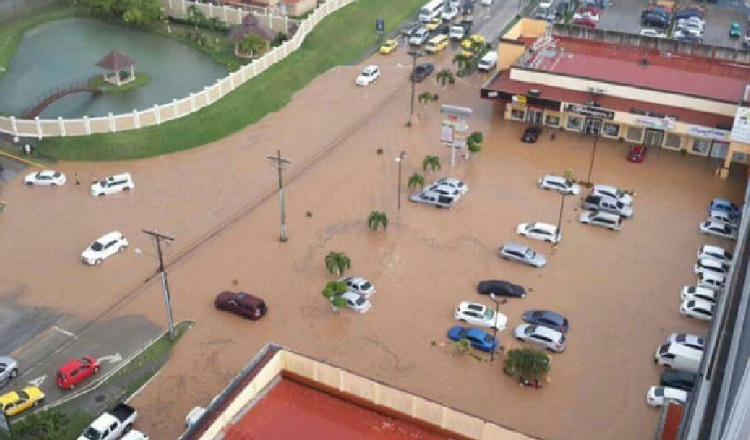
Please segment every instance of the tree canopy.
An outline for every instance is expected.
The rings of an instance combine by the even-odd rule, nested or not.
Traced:
[[[146,26],[162,18],[162,10],[158,0],[79,0],[79,4],[91,14],[98,17],[108,18],[117,17],[121,18],[126,22],[138,26]]]

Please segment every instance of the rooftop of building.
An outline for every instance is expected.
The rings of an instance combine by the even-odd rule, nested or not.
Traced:
[[[533,50],[519,60],[518,66],[559,74],[654,90],[669,92],[727,102],[735,103],[742,99],[745,87],[750,81],[750,65],[704,56],[691,55],[681,52],[589,39],[576,38],[558,35],[546,39],[542,38],[529,46]]]

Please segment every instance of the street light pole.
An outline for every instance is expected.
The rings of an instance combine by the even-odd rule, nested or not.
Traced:
[[[399,211],[401,207],[401,197],[402,175],[402,167],[403,159],[405,155],[405,151],[401,151],[399,155],[396,159],[398,166],[398,177],[397,196],[398,200],[397,205]]]
[[[490,296],[491,300],[495,303],[495,311],[493,327],[493,338],[496,342],[497,340],[497,319],[499,312],[499,302],[496,298],[495,294],[491,292]],[[491,350],[491,362],[494,362],[494,358],[495,350]]]
[[[591,184],[591,178],[595,156],[597,149],[598,139],[599,141],[600,135],[600,128],[599,130],[595,130],[594,135],[595,135],[592,154],[591,157],[588,173],[587,182]]]
[[[278,170],[278,183],[280,203],[280,226],[281,230],[280,237],[280,241],[285,243],[288,239],[287,232],[286,219],[285,196],[283,185],[283,180],[282,175],[286,165],[292,163],[288,160],[281,157],[280,150],[277,150],[277,155],[275,156],[269,155],[265,157],[271,162],[272,166]]]
[[[422,52],[414,50],[416,51],[409,51],[408,54],[413,57],[413,61],[411,79],[411,91],[410,114],[408,124],[409,126],[413,125],[414,121],[415,92],[416,81],[415,77],[416,67],[417,58],[423,56]]]
[[[559,216],[557,225],[558,233],[561,237],[561,222],[564,208],[564,204],[565,198],[568,195],[565,193],[561,193],[561,202]]]
[[[166,309],[170,337],[173,341],[176,336],[174,325],[170,294],[167,277],[164,265],[161,244],[162,240],[172,241],[175,239],[171,236],[154,231],[147,230],[143,229],[142,232],[154,238],[156,241],[157,252],[159,261],[159,271],[161,276],[162,286]]]

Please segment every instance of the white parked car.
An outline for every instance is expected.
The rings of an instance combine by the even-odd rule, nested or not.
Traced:
[[[523,223],[518,225],[516,232],[521,235],[525,236],[532,239],[553,243],[558,243],[561,239],[561,233],[558,228],[554,225],[538,222],[533,223]]]
[[[708,220],[716,221],[722,223],[724,223],[734,228],[739,228],[739,218],[730,215],[727,211],[719,210],[709,210],[709,216]]]
[[[707,301],[715,304],[718,300],[718,293],[711,289],[703,287],[695,286],[684,286],[680,293],[680,300],[697,299]]]
[[[652,386],[647,393],[647,404],[654,407],[660,407],[670,401],[674,401],[684,405],[686,403],[688,396],[688,392],[676,388],[661,386]]]
[[[727,252],[724,248],[717,246],[705,245],[698,249],[697,256],[698,259],[709,258],[717,260],[727,264],[731,263],[733,257],[733,253]]]
[[[671,343],[684,345],[692,348],[697,350],[704,351],[705,349],[705,342],[704,338],[694,334],[684,333],[672,333],[665,339],[665,344],[671,344]]]
[[[467,193],[469,189],[468,185],[462,181],[454,178],[441,178],[432,183],[435,185],[446,185],[452,187],[460,192],[461,196]]]
[[[660,38],[667,38],[667,34],[658,30],[654,29],[651,29],[645,28],[640,30],[640,35],[645,36]]]
[[[37,172],[31,173],[25,176],[24,183],[27,185],[56,186],[66,184],[66,176],[60,172],[52,170],[44,170]]]
[[[454,313],[454,318],[462,322],[489,328],[495,328],[499,331],[505,330],[507,326],[507,316],[499,312],[496,312],[491,308],[482,304],[464,301],[459,304]]]
[[[409,44],[414,46],[418,46],[424,44],[428,40],[430,33],[426,28],[420,28],[412,34],[409,40]]]
[[[699,225],[699,229],[701,233],[705,234],[712,235],[733,240],[737,240],[737,230],[731,226],[727,224],[709,219],[708,219]]]
[[[368,280],[362,277],[355,276],[353,277],[345,277],[340,279],[339,281],[344,282],[347,286],[349,291],[368,297],[372,294],[376,292],[373,284]]]
[[[717,273],[722,275],[726,275],[729,270],[729,265],[721,262],[717,260],[706,258],[708,259],[699,259],[694,266],[694,272],[697,274],[703,272],[710,272]]]
[[[136,430],[131,430],[123,436],[120,440],[150,440],[149,436],[140,431]]]
[[[436,207],[443,208],[450,208],[456,200],[456,198],[435,192],[429,191],[422,191],[422,192],[414,194],[410,196],[410,201],[418,203],[422,203],[432,205]]]
[[[630,206],[633,204],[634,200],[633,196],[613,186],[609,185],[602,184],[598,184],[593,187],[591,195],[598,195],[613,198],[623,203],[628,206]]]
[[[127,248],[129,244],[126,238],[118,231],[113,231],[103,236],[92,243],[81,255],[82,260],[85,264],[94,265],[100,264],[109,257]]]
[[[434,184],[427,187],[422,191],[427,192],[434,192],[446,196],[450,197],[456,200],[460,199],[462,193],[458,190],[452,186],[445,184]]]
[[[368,86],[377,79],[380,75],[380,71],[377,65],[370,65],[365,67],[361,73],[356,80],[356,84],[359,86]]]
[[[697,285],[700,287],[704,287],[718,291],[724,287],[726,280],[725,276],[717,273],[707,272],[702,272],[698,274],[698,281]]]
[[[538,180],[538,186],[542,189],[554,190],[566,194],[580,195],[581,190],[580,185],[568,182],[564,177],[550,175],[546,175]]]
[[[354,292],[348,291],[341,295],[341,296],[345,301],[346,299],[347,307],[359,313],[364,313],[368,311],[372,306],[371,302],[366,298],[362,295],[358,294]]]
[[[611,213],[598,210],[589,210],[580,214],[579,221],[584,224],[589,224],[603,227],[612,230],[620,231],[622,227],[622,217],[616,214]]]
[[[444,9],[441,13],[441,18],[446,21],[449,21],[454,19],[458,14],[458,8],[456,7],[450,7],[446,9]]]
[[[113,194],[121,191],[134,189],[135,186],[132,177],[129,173],[124,173],[116,175],[109,176],[98,182],[91,185],[91,194],[94,196],[99,196]]]
[[[545,9],[545,10],[550,8],[554,1],[555,0],[540,0],[540,2],[537,6],[541,9]]]
[[[713,319],[714,310],[715,304],[706,301],[695,299],[690,299],[682,302],[680,306],[680,312],[682,315],[702,320],[709,321]]]
[[[519,340],[536,344],[554,352],[560,353],[564,351],[566,347],[566,339],[563,333],[545,326],[526,324],[522,324],[517,326],[514,332],[514,337]]]

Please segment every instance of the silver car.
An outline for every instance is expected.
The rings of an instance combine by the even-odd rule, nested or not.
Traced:
[[[514,260],[529,265],[540,268],[546,266],[546,259],[543,255],[539,254],[527,246],[514,243],[506,242],[500,248],[498,252],[499,257],[505,259]]]
[[[18,376],[18,364],[16,360],[8,356],[0,356],[0,387],[4,386],[11,380]]]

